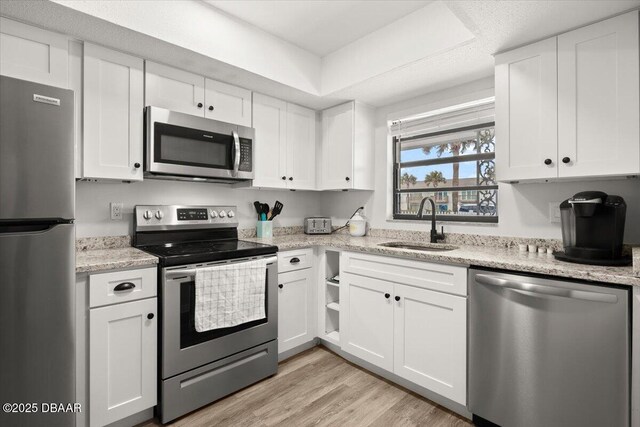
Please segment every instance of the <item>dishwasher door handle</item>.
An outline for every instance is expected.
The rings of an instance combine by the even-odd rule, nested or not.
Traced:
[[[531,294],[560,297],[607,303],[617,303],[618,299],[617,295],[604,293],[587,291],[576,290],[530,283],[506,279],[483,274],[477,274],[474,279],[481,284],[505,288],[526,295]]]

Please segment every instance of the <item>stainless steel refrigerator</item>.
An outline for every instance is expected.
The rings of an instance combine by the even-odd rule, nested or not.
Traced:
[[[75,413],[45,412],[50,403],[73,403],[75,399],[75,308],[74,287],[75,279],[74,182],[73,91],[0,76],[0,404],[5,405],[0,413],[0,426],[75,426]],[[35,406],[37,413],[20,413]],[[6,403],[27,404],[22,406],[7,407]]]

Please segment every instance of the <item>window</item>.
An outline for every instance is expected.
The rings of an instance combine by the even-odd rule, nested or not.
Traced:
[[[393,196],[394,202],[393,219],[416,219],[422,198],[431,197],[435,204],[437,220],[448,221],[485,222],[493,223],[498,222],[498,186],[495,180],[495,132],[493,120],[480,123],[475,123],[467,126],[455,127],[423,133],[414,132],[408,136],[397,134],[393,137],[394,150],[394,185]],[[430,220],[431,206],[427,201],[424,211],[424,220]]]

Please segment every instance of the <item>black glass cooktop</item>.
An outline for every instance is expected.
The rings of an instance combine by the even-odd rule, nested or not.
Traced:
[[[159,257],[162,266],[169,266],[208,262],[238,258],[272,254],[276,253],[278,249],[277,246],[239,240],[221,240],[217,241],[203,241],[143,246],[138,248]]]

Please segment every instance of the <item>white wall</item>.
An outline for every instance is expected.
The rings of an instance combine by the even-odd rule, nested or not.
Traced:
[[[320,210],[320,199],[315,192],[301,192],[246,189],[234,189],[222,184],[153,180],[146,180],[142,182],[127,184],[118,182],[106,183],[78,182],[76,186],[76,237],[120,235],[133,234],[133,209],[135,205],[150,204],[172,204],[201,205],[229,204],[238,206],[237,218],[241,228],[250,228],[255,226],[257,216],[252,204],[256,199],[272,206],[277,199],[284,204],[283,213],[274,220],[274,226],[300,226],[305,216],[318,214]],[[122,221],[111,221],[109,202],[124,202],[124,214]]]
[[[474,224],[442,223],[446,232],[482,234],[521,237],[561,238],[560,223],[550,223],[548,216],[548,203],[559,202],[580,191],[591,190],[599,190],[624,197],[628,205],[625,238],[627,243],[640,243],[640,229],[637,225],[640,218],[640,180],[623,180],[566,182],[526,184],[499,184],[499,224],[483,225]],[[391,164],[392,160],[391,143],[387,130],[387,121],[413,114],[486,97],[493,94],[493,77],[491,77],[377,109],[375,129],[376,163],[375,192],[354,192],[322,193],[322,214],[332,216],[336,225],[342,225],[358,206],[365,206],[365,212],[371,226],[377,228],[420,230],[428,230],[429,225],[421,222],[403,221],[393,221],[389,219],[392,210],[391,199],[392,183]]]

